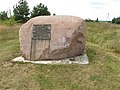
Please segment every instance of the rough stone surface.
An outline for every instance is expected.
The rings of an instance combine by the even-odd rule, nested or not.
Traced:
[[[29,21],[22,25],[19,31],[19,36],[21,51],[23,57],[28,60],[32,60],[32,59],[31,56],[31,51],[32,46],[36,47],[36,52],[32,53],[33,54],[35,53],[34,57],[36,57],[33,60],[45,60],[52,59],[50,60],[58,59],[62,59],[71,57],[78,56],[84,53],[85,47],[85,35],[84,24],[84,20],[78,17],[72,16],[40,16],[30,19]],[[33,41],[36,42],[38,43],[34,45],[34,43],[32,42],[33,32],[32,34],[33,29],[33,25],[43,25],[46,24],[50,24],[51,26],[51,37],[50,41],[43,41],[39,40]],[[42,41],[42,45],[41,43]]]

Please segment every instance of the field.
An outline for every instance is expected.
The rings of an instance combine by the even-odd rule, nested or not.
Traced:
[[[80,65],[76,64],[68,65],[38,65],[27,63],[13,63],[11,60],[16,57],[21,55],[20,54],[20,50],[18,36],[18,31],[21,25],[22,24],[17,24],[9,26],[9,25],[4,24],[0,24],[0,90],[120,90],[120,25],[116,25],[108,23],[88,23],[87,21],[86,26],[86,41],[86,52],[89,58],[89,62],[91,62],[87,65]]]

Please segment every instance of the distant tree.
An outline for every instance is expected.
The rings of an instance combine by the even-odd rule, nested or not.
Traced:
[[[53,12],[53,16],[56,16],[55,12],[54,14]]]
[[[115,22],[116,24],[120,24],[120,17],[116,18]]]
[[[112,20],[112,23],[116,23],[116,19],[115,16]]]
[[[112,21],[112,23],[119,24],[120,24],[120,17],[116,17],[118,18],[113,18]]]
[[[28,15],[30,14],[29,11],[30,10],[28,4],[26,0],[22,0],[18,1],[18,5],[17,3],[13,8],[13,11],[15,18],[16,21],[21,22],[25,22],[29,19]]]
[[[99,22],[98,17],[95,21],[95,22]]]
[[[94,20],[92,20],[88,18],[89,19],[85,19],[86,22],[94,22]]]
[[[38,16],[47,15],[51,15],[51,14],[48,10],[47,6],[43,5],[45,4],[40,3],[39,5],[34,6],[34,7],[31,13],[31,18]]]
[[[1,20],[5,20],[9,18],[8,17],[7,12],[3,11],[1,12],[0,13],[0,18]]]

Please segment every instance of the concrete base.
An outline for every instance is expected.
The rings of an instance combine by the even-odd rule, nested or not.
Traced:
[[[43,61],[35,61],[25,60],[22,56],[18,57],[17,57],[11,61],[16,62],[25,62],[26,63],[27,62],[37,64],[88,64],[89,62],[88,58],[85,52],[83,55],[72,58],[70,58],[59,60]]]

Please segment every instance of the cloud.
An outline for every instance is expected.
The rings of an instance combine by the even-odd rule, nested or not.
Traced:
[[[91,5],[105,5],[105,3],[99,2],[90,2]]]
[[[89,3],[91,8],[96,9],[102,9],[104,7],[105,3],[99,2],[91,2]]]
[[[120,0],[111,0],[114,2],[118,2]]]
[[[91,6],[91,8],[96,9],[103,9],[103,7],[97,6]]]
[[[100,7],[98,8],[103,7],[111,3],[113,1],[111,0],[96,0],[98,1],[94,0],[90,0],[92,1],[89,0],[89,3],[92,7]]]

